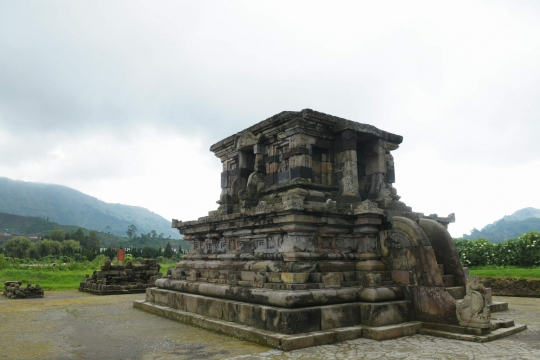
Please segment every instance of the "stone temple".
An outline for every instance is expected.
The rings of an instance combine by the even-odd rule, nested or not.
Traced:
[[[172,319],[280,349],[287,350],[342,341],[361,337],[382,340],[419,333],[480,342],[492,340],[523,330],[525,325],[516,325],[512,320],[492,318],[491,312],[507,309],[507,303],[492,303],[490,292],[463,268],[447,225],[454,221],[454,214],[444,217],[415,212],[401,200],[394,186],[395,170],[392,152],[397,150],[403,137],[371,126],[306,109],[299,112],[282,112],[212,145],[209,149],[222,161],[221,192],[218,209],[195,221],[173,221],[172,225],[190,242],[190,252],[146,293],[146,300],[133,302],[135,307]]]

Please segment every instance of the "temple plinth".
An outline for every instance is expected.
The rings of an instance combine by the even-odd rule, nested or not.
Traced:
[[[283,112],[212,145],[209,149],[222,161],[221,193],[217,209],[194,221],[173,220],[173,224],[190,244],[189,253],[147,292],[146,301],[135,302],[134,306],[171,318],[285,350],[339,341],[363,336],[379,340],[426,331],[426,324],[459,328],[466,317],[455,313],[466,305],[456,306],[456,300],[466,297],[467,280],[452,238],[445,227],[454,220],[454,214],[444,217],[415,212],[403,202],[394,187],[395,171],[392,153],[402,143],[402,137],[371,126],[306,109],[299,112]],[[484,322],[479,335],[486,336],[488,326]]]

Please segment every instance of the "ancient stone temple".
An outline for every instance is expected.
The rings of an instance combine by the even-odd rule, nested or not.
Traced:
[[[221,192],[218,209],[195,221],[173,221],[172,225],[191,243],[189,254],[151,288],[147,290],[146,300],[134,302],[134,306],[169,318],[281,349],[287,350],[363,337],[381,340],[419,333],[482,341],[491,340],[525,329],[509,320],[494,320],[490,312],[505,308],[505,303],[491,304],[488,289],[468,280],[447,227],[455,219],[453,214],[443,218],[414,211],[402,201],[393,185],[396,177],[392,152],[396,151],[404,138],[375,127],[306,109],[299,112],[282,112],[212,145],[209,149],[222,161]]]

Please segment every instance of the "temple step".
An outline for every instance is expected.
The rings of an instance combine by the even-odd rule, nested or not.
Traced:
[[[493,301],[490,305],[490,310],[492,313],[495,312],[499,312],[508,310],[508,303],[506,302],[497,302]]]
[[[450,287],[446,287],[446,291],[456,300],[459,300],[464,298],[466,293],[465,291],[465,287],[463,286],[454,286]]]
[[[444,265],[442,264],[437,264],[439,269],[439,271],[441,275],[441,276],[445,274],[444,269]]]
[[[289,351],[317,345],[331,344],[342,341],[360,338],[366,338],[381,341],[416,334],[422,326],[422,322],[416,321],[409,321],[397,324],[374,326],[359,325],[335,328],[295,334],[284,334],[237,323],[204,315],[196,314],[190,312],[155,304],[144,300],[135,300],[132,307],[166,318],[238,338],[285,351]]]
[[[445,287],[454,287],[455,285],[455,279],[454,275],[442,275],[443,282]]]
[[[491,327],[491,331],[498,330],[496,329],[503,328],[510,328],[516,325],[513,319],[501,319],[503,318],[496,319],[492,318],[490,321],[492,325]]]
[[[431,328],[426,326],[427,323],[424,323],[424,327],[418,330],[418,333],[424,335],[429,335],[438,337],[482,343],[491,341],[510,336],[527,329],[526,325],[517,324],[511,327],[502,327],[490,332],[489,334],[480,335],[476,334],[469,334],[462,332],[456,332],[433,327]],[[473,329],[471,328],[463,328],[466,329]]]
[[[149,288],[146,294],[146,302],[159,306],[167,307],[195,314],[228,321],[278,333],[290,335],[300,333],[360,325],[373,327],[393,325],[411,321],[413,317],[413,311],[412,302],[405,300],[381,301],[376,297],[377,291],[381,289],[371,288],[361,289],[365,296],[372,295],[374,302],[360,302],[334,303],[339,301],[337,291],[333,289],[314,291],[312,295],[322,301],[321,305],[312,304],[308,307],[290,308],[244,302],[239,299],[231,300],[157,288]],[[278,297],[290,299],[290,292],[261,290],[258,297],[272,293],[271,297]],[[391,293],[391,289],[382,289]]]

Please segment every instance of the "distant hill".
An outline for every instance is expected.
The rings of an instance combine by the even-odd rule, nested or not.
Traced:
[[[169,237],[178,239],[180,236],[177,230],[170,228],[172,222],[144,208],[140,207],[107,203],[68,187],[57,185],[36,183],[13,180],[0,176],[0,212],[18,215],[38,217],[61,224],[67,224],[100,232],[109,233],[120,236],[125,236],[129,225],[134,224],[137,228],[139,233],[148,233],[154,230],[159,234],[163,233],[165,238]]]
[[[481,230],[474,229],[470,235],[464,234],[463,238],[472,240],[480,238],[488,239],[492,242],[496,243],[515,238],[527,232],[534,231],[540,231],[540,209],[529,207],[516,211],[511,215],[507,215],[495,222],[486,226]]]
[[[38,235],[41,237],[48,234],[53,230],[60,229],[67,233],[72,234],[81,227],[70,225],[64,225],[42,219],[38,217],[22,216],[4,213],[0,213],[0,244],[0,245],[10,237],[2,236],[1,234],[6,232],[12,236],[19,236]],[[147,246],[156,248],[160,247],[164,248],[166,243],[170,241],[172,247],[177,249],[180,244],[183,249],[188,249],[189,245],[187,241],[176,239],[143,239],[139,238],[131,241],[129,238],[101,232],[96,232],[100,242],[100,247],[136,247],[141,248]],[[86,236],[91,230],[81,228]]]

